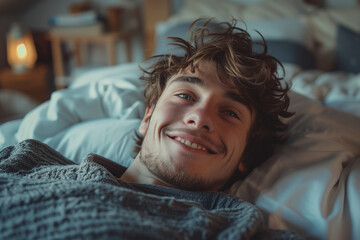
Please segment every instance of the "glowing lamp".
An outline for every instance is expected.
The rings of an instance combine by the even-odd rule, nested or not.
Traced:
[[[7,35],[7,56],[9,65],[11,66],[14,72],[19,73],[24,72],[25,70],[33,68],[35,64],[37,59],[37,55],[34,43],[32,36],[30,32],[24,32],[20,25],[15,23],[11,27]]]

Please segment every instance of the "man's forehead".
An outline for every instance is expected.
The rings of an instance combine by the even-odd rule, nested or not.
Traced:
[[[168,84],[171,84],[177,82],[185,82],[201,86],[203,86],[205,85],[205,81],[202,79],[198,77],[194,76],[190,76],[182,75],[178,76],[176,75],[168,81]]]
[[[189,66],[185,68],[179,70],[177,74],[173,75],[167,82],[167,84],[174,82],[187,82],[202,86],[206,85],[207,79],[210,75],[211,77],[215,77],[217,81],[219,81],[215,62],[204,60],[200,62],[194,67],[194,71],[191,70],[193,69]]]

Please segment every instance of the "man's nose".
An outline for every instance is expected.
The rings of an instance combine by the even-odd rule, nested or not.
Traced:
[[[192,106],[190,111],[185,115],[185,119],[184,120],[187,125],[192,128],[205,130],[209,132],[213,131],[214,127],[215,116],[214,113],[214,107],[209,103],[204,102],[200,102],[195,105]]]

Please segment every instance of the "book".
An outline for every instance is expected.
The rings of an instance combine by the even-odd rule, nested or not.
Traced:
[[[100,22],[95,22],[97,23],[87,25],[67,27],[63,26],[52,26],[49,31],[51,35],[86,35],[88,36],[93,35],[97,35],[104,32],[104,28],[102,23]]]
[[[50,18],[49,22],[51,26],[60,26],[67,27],[80,26],[92,24],[96,23],[98,21],[98,17],[96,13],[93,11],[87,11],[83,12],[74,14],[65,14],[54,16]]]

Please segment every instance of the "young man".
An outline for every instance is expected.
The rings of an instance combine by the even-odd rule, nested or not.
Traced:
[[[246,174],[263,161],[271,154],[273,144],[279,142],[278,132],[286,128],[279,118],[292,115],[287,111],[289,100],[286,87],[282,88],[276,73],[278,61],[265,53],[252,52],[252,43],[247,33],[225,22],[222,32],[210,33],[205,26],[193,32],[193,42],[174,39],[187,53],[183,56],[162,56],[142,78],[148,83],[145,92],[147,109],[139,129],[144,138],[139,137],[138,146],[139,153],[133,163],[127,170],[111,161],[94,154],[87,155],[80,164],[73,163],[50,147],[36,140],[28,139],[0,151],[0,211],[4,224],[0,224],[0,239],[51,239],[55,237],[63,239],[111,239],[115,238],[132,239],[300,239],[292,232],[268,229],[261,212],[252,205],[237,198],[216,191],[226,188],[240,173]]]
[[[185,51],[184,56],[164,55],[154,57],[159,59],[143,77],[147,84],[145,91],[147,109],[139,130],[144,138],[139,137],[138,154],[133,163],[121,177],[122,181],[161,185],[184,189],[206,191],[218,191],[222,189],[242,174],[246,174],[267,159],[272,153],[273,145],[281,141],[278,132],[287,128],[279,118],[293,115],[287,111],[289,100],[287,95],[288,87],[283,87],[277,74],[277,66],[282,64],[271,56],[267,55],[265,42],[263,52],[253,52],[253,43],[247,32],[236,27],[236,22],[218,24],[220,31],[211,32],[207,26],[213,22],[207,21],[200,27],[194,28],[199,22],[193,23],[189,42],[179,38],[171,38],[177,46]]]

